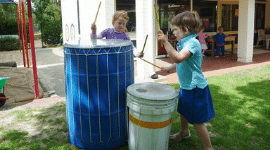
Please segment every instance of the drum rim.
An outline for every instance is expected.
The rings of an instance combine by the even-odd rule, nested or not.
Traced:
[[[160,84],[162,83],[148,82],[144,82],[146,83],[141,83],[131,84],[131,85],[127,87],[127,94],[129,94],[135,97],[140,97],[138,98],[143,99],[151,101],[166,101],[174,99],[178,97],[179,95],[179,93],[172,87],[168,85]],[[160,86],[165,86],[172,89],[173,90],[175,91],[166,95],[158,97],[153,97],[148,95],[140,94],[139,94],[133,89],[132,88],[141,86],[142,85],[151,85],[149,84]]]
[[[63,46],[65,47],[63,48],[74,48],[78,49],[93,48],[93,49],[96,48],[112,48],[125,46],[129,46],[133,45],[132,41],[128,40],[114,39],[92,39],[95,40],[97,41],[95,42],[100,41],[101,41],[105,43],[113,42],[117,41],[121,42],[120,44],[116,44],[100,45],[85,45],[73,44],[69,44],[65,43]],[[91,44],[92,44],[92,42],[88,43]]]

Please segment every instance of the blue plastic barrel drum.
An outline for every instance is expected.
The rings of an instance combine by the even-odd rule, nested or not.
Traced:
[[[127,140],[128,128],[127,123],[126,90],[128,86],[134,83],[133,47],[132,42],[120,40],[94,40],[82,45],[64,45],[65,75],[66,105],[66,111],[69,137],[70,142],[80,148],[87,149],[111,149],[124,144]]]

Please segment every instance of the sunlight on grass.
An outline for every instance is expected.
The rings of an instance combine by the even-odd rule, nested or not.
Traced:
[[[210,133],[215,133],[220,136],[210,135],[214,149],[263,149],[270,149],[270,144],[268,143],[270,135],[268,128],[270,120],[270,69],[270,65],[266,65],[258,68],[235,72],[219,76],[209,77],[208,79],[216,114],[215,118],[210,121],[211,127],[207,127]],[[179,132],[180,126],[179,114],[175,111],[173,114],[173,124],[171,133]],[[181,145],[180,143],[174,144],[172,148],[181,149],[185,149],[184,145],[188,145],[189,141],[183,141]],[[200,149],[200,142],[196,144],[192,143],[193,147],[188,147],[187,149]],[[196,138],[191,140],[197,139],[196,132],[191,126],[191,132]],[[171,84],[175,89],[177,84]]]

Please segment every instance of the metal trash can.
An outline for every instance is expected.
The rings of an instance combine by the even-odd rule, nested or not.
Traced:
[[[134,83],[134,73],[133,50],[132,42],[121,40],[103,40],[97,39],[83,45],[64,45],[65,74],[66,108],[69,140],[75,145],[80,148],[87,149],[110,149],[123,145],[127,140],[127,135],[126,94],[126,90],[128,86]]]
[[[129,150],[168,150],[168,145],[170,133],[172,119],[171,117],[172,113],[175,109],[178,98],[178,93],[175,89],[170,86],[158,83],[149,83],[131,84],[127,89],[127,105],[129,108],[129,138],[128,140]]]

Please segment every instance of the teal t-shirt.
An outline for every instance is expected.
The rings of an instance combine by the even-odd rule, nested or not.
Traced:
[[[179,41],[177,45],[177,51],[181,52],[180,51],[184,48],[187,48],[192,54],[191,56],[184,61],[176,65],[176,69],[178,76],[180,84],[180,88],[183,89],[187,90],[191,90],[197,87],[202,89],[206,87],[208,85],[208,81],[203,75],[201,66],[202,60],[201,47],[199,41],[195,38],[197,34],[192,34],[180,40]]]

